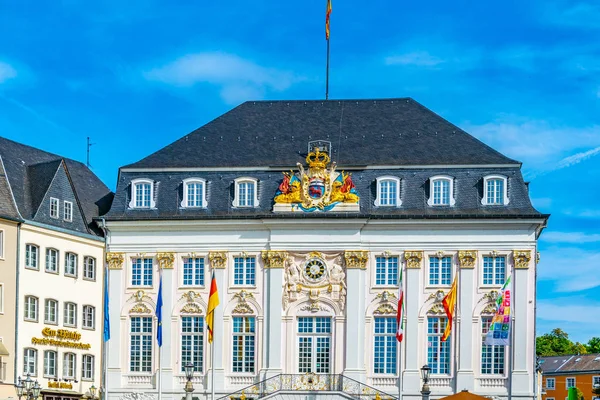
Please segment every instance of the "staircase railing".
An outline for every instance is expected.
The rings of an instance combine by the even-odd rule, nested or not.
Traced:
[[[229,394],[218,399],[219,400],[256,400],[278,392],[291,392],[295,391],[308,392],[320,391],[337,392],[341,392],[357,400],[397,400],[395,396],[389,394],[350,378],[340,374],[320,374],[309,373],[305,374],[279,374]]]

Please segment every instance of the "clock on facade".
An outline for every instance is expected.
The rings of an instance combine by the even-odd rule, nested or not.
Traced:
[[[322,260],[314,258],[307,261],[305,265],[304,272],[305,277],[309,280],[315,282],[320,280],[323,278],[326,269],[325,264]]]

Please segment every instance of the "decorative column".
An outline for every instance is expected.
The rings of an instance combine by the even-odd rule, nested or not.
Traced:
[[[473,327],[472,312],[474,305],[474,287],[476,280],[475,268],[478,254],[476,250],[460,250],[458,253],[459,280],[458,285],[458,301],[460,314],[457,317],[458,330],[457,347],[454,351],[459,357],[459,361],[455,377],[456,377],[456,391],[466,389],[474,393],[473,345],[479,338],[473,338]]]
[[[227,261],[227,251],[211,251],[208,256],[211,268],[215,273],[215,277],[217,285],[217,289],[219,294],[220,305],[214,310],[214,328],[215,334],[213,338],[214,350],[213,359],[210,360],[209,368],[214,368],[214,378],[215,392],[221,392],[225,390],[224,357],[224,346],[228,345],[230,339],[224,337],[224,308],[226,304],[227,294],[227,276],[225,272]],[[208,376],[209,382],[207,386],[210,391],[210,376]],[[205,303],[208,304],[208,296]],[[210,343],[208,350],[210,355]]]
[[[425,362],[419,356],[425,354],[425,349],[418,349],[421,344],[419,340],[419,325],[415,322],[419,320],[419,310],[422,300],[421,294],[423,285],[421,268],[423,259],[423,251],[405,251],[404,256],[404,260],[406,264],[406,272],[405,276],[406,284],[405,303],[406,321],[411,321],[405,325],[405,333],[402,347],[403,351],[401,354],[404,371],[400,378],[403,392],[408,393],[415,394],[419,392],[421,388],[421,378],[420,369]]]
[[[361,339],[356,341],[355,338],[363,338],[365,334],[365,313],[366,285],[365,281],[366,275],[366,268],[369,255],[369,251],[358,250],[354,251],[346,251],[344,255],[346,270],[347,290],[346,305],[345,309],[350,311],[346,313],[346,335],[345,348],[346,364],[343,374],[360,382],[365,382],[366,375],[365,364],[365,341]]]
[[[162,276],[162,296],[163,300],[162,313],[162,329],[163,341],[160,349],[161,353],[161,386],[163,392],[173,392],[173,377],[174,371],[171,354],[179,352],[173,346],[174,338],[177,333],[172,331],[172,311],[175,299],[174,286],[174,271],[175,257],[173,253],[164,252],[162,253],[157,253],[157,259],[160,272]]]
[[[512,255],[514,264],[512,301],[513,321],[513,348],[508,350],[513,352],[512,379],[512,394],[533,396],[534,366],[534,353],[535,334],[532,322],[534,317],[533,312],[533,286],[534,278],[531,274],[530,264],[531,260],[531,250],[514,250]]]
[[[288,252],[279,250],[262,251],[262,258],[264,262],[265,280],[264,295],[265,293],[264,322],[265,326],[263,340],[263,369],[260,373],[260,380],[283,373],[282,362],[282,352],[285,348],[285,344],[282,338],[282,307],[281,303],[283,294],[283,276],[285,263],[288,258]]]
[[[124,280],[127,276],[123,270],[124,258],[124,253],[108,252],[106,256],[107,269],[103,272],[108,274],[109,311],[110,327],[110,339],[107,343],[107,358],[105,361],[107,364],[107,369],[106,384],[110,392],[115,389],[121,389],[122,374],[127,372],[126,361],[121,359],[123,348],[127,346],[127,343],[122,343],[121,339],[122,335],[121,328],[121,308],[124,302],[123,295]],[[122,328],[126,329],[127,325]]]

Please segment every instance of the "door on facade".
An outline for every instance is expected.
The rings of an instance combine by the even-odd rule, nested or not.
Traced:
[[[298,317],[297,325],[298,347],[298,373],[304,373],[331,374],[331,347],[331,317],[318,317]]]

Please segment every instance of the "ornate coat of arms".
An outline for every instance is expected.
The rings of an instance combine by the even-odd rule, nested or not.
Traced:
[[[308,171],[305,170],[302,164],[298,163],[299,172],[295,174],[293,171],[283,173],[284,177],[274,198],[275,203],[274,212],[281,212],[301,210],[306,212],[335,210],[340,211],[359,211],[359,197],[349,173],[335,171],[336,166],[335,162],[330,163],[330,156],[325,152],[321,152],[318,148],[308,154],[306,161],[308,165]]]

